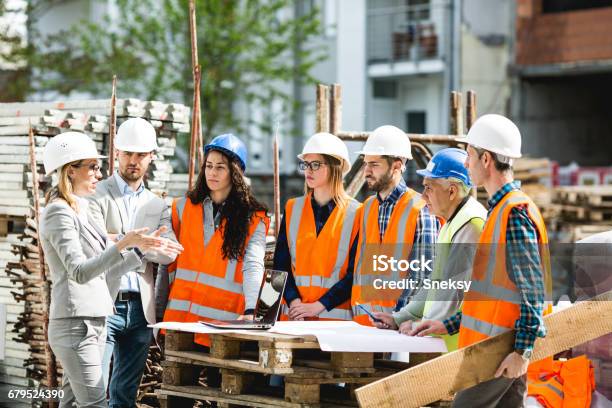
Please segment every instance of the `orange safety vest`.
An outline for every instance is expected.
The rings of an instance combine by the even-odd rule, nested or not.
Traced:
[[[222,251],[224,223],[217,228],[207,244],[204,243],[204,209],[202,204],[193,204],[187,197],[174,200],[172,207],[172,225],[179,242],[183,245],[184,251],[179,254],[171,271],[172,282],[168,302],[163,321],[184,322],[196,322],[201,320],[224,319],[235,319],[243,313],[245,304],[243,289],[242,260],[231,260],[223,258]],[[247,244],[260,222],[264,222],[267,234],[269,219],[264,212],[257,212],[251,219],[247,240]],[[210,345],[209,336],[201,334],[195,334],[195,342],[206,346]]]
[[[506,269],[506,234],[509,215],[512,209],[520,205],[527,205],[529,216],[536,226],[540,248],[541,262],[545,287],[548,292],[550,283],[550,261],[547,244],[548,240],[546,228],[542,217],[536,206],[526,194],[519,190],[515,190],[506,194],[491,212],[486,221],[479,242],[471,278],[472,282],[470,291],[466,293],[464,298],[459,336],[459,347],[465,347],[484,339],[500,334],[514,328],[516,320],[520,317],[521,296],[518,289],[510,278]],[[548,314],[551,308],[547,308],[543,314]]]
[[[536,398],[545,408],[588,408],[591,404],[592,393],[595,387],[594,371],[590,359],[583,355],[566,361],[552,361],[546,360],[530,365],[527,375],[528,395]]]
[[[302,303],[310,303],[318,301],[329,289],[346,276],[351,245],[358,232],[359,225],[357,214],[362,204],[351,198],[344,207],[336,206],[317,237],[314,215],[311,202],[311,193],[301,197],[289,200],[286,205],[285,215],[286,223],[286,233],[291,259],[291,267]],[[330,311],[324,310],[318,317],[322,320],[352,320],[350,299]]]
[[[397,260],[409,258],[413,242],[419,213],[425,204],[420,195],[416,191],[409,189],[399,198],[393,209],[384,236],[381,242],[378,219],[379,213],[379,202],[375,195],[370,197],[363,204],[359,242],[357,250],[351,300],[353,315],[353,320],[363,325],[371,326],[368,316],[364,311],[357,307],[357,302],[371,312],[391,312],[395,306],[402,290],[381,290],[374,288],[375,280],[382,276],[387,280],[399,281],[402,277],[399,271],[384,273],[373,272],[372,255],[383,255],[392,256]]]

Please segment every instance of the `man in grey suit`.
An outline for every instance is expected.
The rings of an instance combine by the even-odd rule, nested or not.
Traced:
[[[116,313],[107,318],[107,338],[103,366],[106,385],[110,376],[109,392],[110,398],[109,407],[134,407],[152,336],[152,330],[146,326],[155,323],[155,277],[158,265],[166,265],[174,261],[175,257],[170,257],[159,252],[150,251],[144,254],[143,265],[109,284],[109,290],[115,302]],[[95,220],[106,229],[109,237],[117,239],[127,232],[135,228],[149,227],[152,232],[163,226],[168,229],[162,236],[176,242],[176,238],[172,232],[170,208],[164,200],[145,188],[143,180],[157,148],[155,128],[148,122],[140,118],[130,118],[119,127],[115,141],[119,166],[116,172],[98,184],[90,209]],[[113,359],[112,375],[110,372],[111,355]]]

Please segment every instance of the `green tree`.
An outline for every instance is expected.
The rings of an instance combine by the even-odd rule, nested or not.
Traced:
[[[23,100],[28,88],[26,71],[27,63],[28,49],[25,36],[25,28],[24,21],[26,4],[13,1],[4,0],[0,0],[0,101],[14,101]]]
[[[111,75],[117,74],[119,81],[118,90],[119,96],[130,96],[153,100],[175,100],[191,105],[193,92],[188,6],[188,0],[116,0],[119,16],[104,15],[100,22],[83,21],[67,30],[37,41],[41,45],[31,57],[33,72],[33,86],[37,91],[53,90],[66,95],[73,91],[88,92],[100,97],[109,97]],[[320,34],[319,12],[316,8],[298,16],[292,16],[295,0],[197,0],[197,10],[199,61],[202,67],[202,126],[206,140],[217,131],[228,129],[242,130],[254,121],[236,113],[236,102],[243,102],[260,106],[270,106],[275,101],[283,101],[286,113],[298,108],[287,90],[294,81],[306,84],[315,82],[310,73],[312,66],[325,57],[325,51],[320,49],[307,49],[302,46],[310,39]],[[258,123],[261,127],[269,129],[269,123]]]

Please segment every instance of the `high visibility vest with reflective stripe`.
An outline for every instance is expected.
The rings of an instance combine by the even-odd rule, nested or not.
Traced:
[[[384,235],[381,242],[378,219],[379,213],[379,203],[376,196],[371,196],[364,202],[362,216],[360,222],[360,234],[355,263],[355,267],[351,301],[354,321],[364,325],[371,325],[367,314],[357,307],[357,302],[371,312],[391,312],[395,306],[402,290],[397,291],[397,297],[393,298],[389,295],[396,293],[383,290],[373,291],[374,280],[380,277],[372,273],[372,261],[371,256],[385,254],[399,260],[409,258],[413,242],[419,213],[425,204],[420,195],[416,191],[409,189],[399,198],[394,207]],[[385,280],[399,280],[405,277],[403,273],[396,271],[385,276]],[[380,298],[375,297],[380,292]],[[391,249],[392,253],[388,253]]]
[[[545,360],[541,363],[537,362],[530,366],[527,375],[528,395],[536,398],[544,407],[551,408],[574,407],[590,407],[592,394],[595,388],[594,372],[591,362],[586,356],[582,355],[565,361],[553,361]]]
[[[514,190],[505,195],[491,212],[486,222],[480,238],[474,262],[471,287],[469,291],[465,294],[462,311],[462,317],[459,335],[459,347],[464,347],[479,341],[513,329],[520,314],[521,297],[518,289],[509,276],[506,266],[506,233],[510,211],[518,205],[527,205],[529,217],[536,226],[540,248],[541,264],[545,289],[549,291],[550,267],[550,262],[547,245],[548,241],[547,233],[544,221],[537,207],[526,194],[518,190]]]
[[[222,256],[223,233],[223,223],[214,233],[206,246],[204,242],[204,209],[202,204],[193,205],[188,198],[174,200],[172,208],[172,218],[173,228],[184,250],[176,259],[174,277],[163,321],[196,322],[200,320],[225,319],[236,319],[244,310],[243,277],[242,272],[243,260],[227,260]],[[266,234],[269,224],[269,219],[264,212],[257,212],[251,219],[247,240],[247,244],[260,222],[265,222]],[[210,344],[208,336],[196,334],[195,341],[200,344],[208,346]]]
[[[485,208],[473,198],[470,198],[450,221],[443,225],[438,236],[436,254],[431,280],[437,279],[442,280],[454,277],[444,276],[444,272],[449,255],[451,245],[455,236],[466,224],[471,223],[481,231],[484,225],[487,213]],[[429,312],[436,302],[444,302],[445,300],[437,297],[434,289],[430,289],[423,310],[423,318],[428,319]],[[439,336],[444,339],[448,351],[455,351],[458,347],[459,334]],[[469,243],[462,242],[458,245],[464,245]],[[469,281],[469,275],[464,278]]]
[[[311,202],[311,194],[305,196],[289,200],[286,205],[285,215],[286,223],[286,231],[291,259],[292,271],[302,302],[307,303],[316,302],[333,286],[346,275],[351,244],[358,233],[359,223],[357,219],[357,214],[361,204],[351,198],[343,208],[336,206],[330,215],[318,236]],[[353,320],[349,300],[343,303],[330,311],[325,310],[318,317],[324,320]]]

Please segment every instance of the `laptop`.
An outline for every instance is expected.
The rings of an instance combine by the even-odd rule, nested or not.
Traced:
[[[219,329],[269,329],[273,327],[278,318],[282,303],[283,295],[288,275],[288,272],[273,270],[265,270],[260,288],[256,306],[254,313],[253,320],[220,320],[200,321],[199,323]]]

